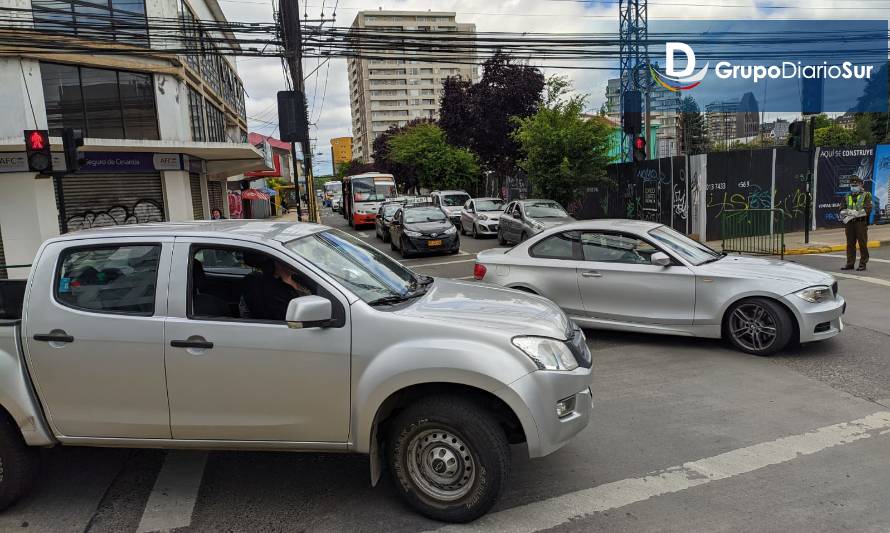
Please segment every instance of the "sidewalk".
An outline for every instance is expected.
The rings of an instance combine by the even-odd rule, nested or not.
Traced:
[[[804,232],[786,233],[785,238],[786,255],[799,255],[817,253],[826,253],[846,250],[846,240],[844,228],[834,228],[830,229],[821,229],[810,232],[810,243],[804,243]],[[890,224],[869,226],[869,237],[868,248],[876,248],[882,246],[890,246]],[[712,241],[707,243],[711,247],[720,250],[722,241]]]
[[[282,215],[276,216],[271,218],[271,220],[285,222],[297,222],[297,211],[293,208],[289,213]],[[308,221],[307,214],[305,212],[302,219],[303,223]]]

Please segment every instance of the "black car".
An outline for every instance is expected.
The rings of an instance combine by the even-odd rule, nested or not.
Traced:
[[[391,250],[400,250],[403,258],[407,258],[419,253],[444,252],[455,254],[459,252],[460,240],[456,227],[452,224],[445,212],[441,208],[434,206],[412,206],[408,205],[397,210],[390,224]]]
[[[385,242],[389,242],[390,238],[390,232],[389,227],[394,215],[403,205],[401,202],[386,202],[379,207],[375,222],[375,230],[376,236]]]

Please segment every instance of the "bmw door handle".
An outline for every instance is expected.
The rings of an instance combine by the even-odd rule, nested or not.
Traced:
[[[601,278],[602,276],[601,272],[590,270],[592,271],[584,271],[581,273],[582,277],[589,278]]]

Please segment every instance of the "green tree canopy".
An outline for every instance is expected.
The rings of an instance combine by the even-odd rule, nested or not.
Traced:
[[[517,128],[513,135],[525,157],[518,163],[527,174],[535,195],[559,201],[565,206],[582,194],[584,189],[593,185],[608,182],[606,167],[609,162],[610,133],[612,128],[604,117],[587,115],[583,113],[586,96],[567,96],[568,86],[563,79],[552,78],[548,83],[548,92],[540,109],[532,116],[515,119]]]
[[[479,179],[480,171],[477,157],[467,149],[454,147],[448,143],[445,133],[438,125],[428,123],[418,125],[391,137],[388,142],[390,160],[414,169],[421,187],[433,189],[462,189],[473,190]]]
[[[836,124],[832,124],[828,126],[815,129],[814,140],[816,146],[825,147],[835,147],[849,145],[854,143],[854,136],[851,132]]]
[[[681,145],[681,151],[685,154],[689,155],[705,153],[708,151],[708,140],[704,115],[701,113],[700,108],[694,98],[687,96],[680,101],[679,110]]]

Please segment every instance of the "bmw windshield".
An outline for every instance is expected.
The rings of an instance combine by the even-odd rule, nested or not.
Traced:
[[[721,258],[725,255],[712,249],[707,246],[692,239],[666,226],[662,226],[649,231],[649,235],[662,246],[670,250],[692,264],[696,266],[715,261]]]
[[[325,272],[364,301],[373,305],[379,302],[390,303],[407,300],[424,292],[424,287],[432,282],[432,278],[417,275],[378,250],[339,230],[328,230],[303,237],[287,243],[287,248]]]

